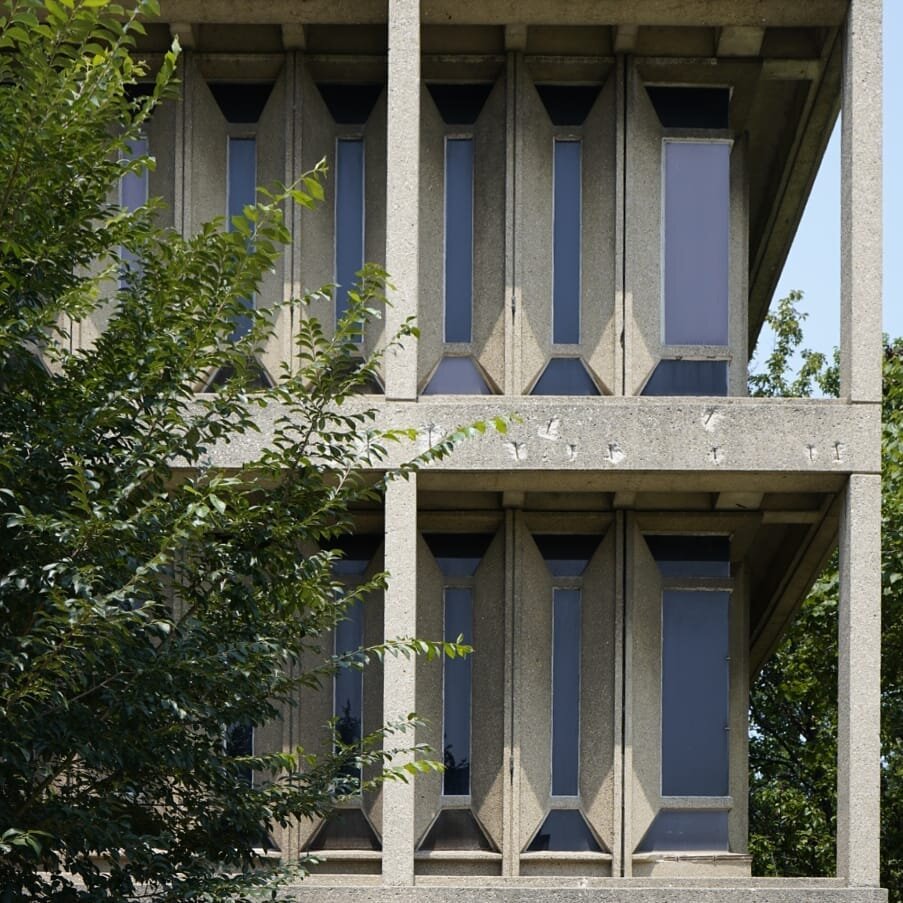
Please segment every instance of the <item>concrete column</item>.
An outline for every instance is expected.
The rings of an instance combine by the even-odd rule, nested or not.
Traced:
[[[878,474],[852,474],[846,489],[840,524],[840,588],[838,674],[838,756],[837,875],[855,886],[879,886],[880,806],[880,660],[881,638],[881,483]]]
[[[389,575],[388,586],[385,595],[385,636],[387,641],[397,637],[413,637],[416,631],[416,588],[417,509],[416,476],[412,476],[406,481],[398,480],[387,485],[385,503],[385,568]],[[415,796],[413,780],[407,784],[397,781],[386,782],[383,789],[383,883],[395,886],[412,885],[414,880]],[[384,720],[388,723],[405,719],[416,707],[415,662],[409,658],[386,656],[384,667]],[[398,745],[411,745],[414,741],[413,733],[397,737]],[[404,759],[395,759],[392,764],[403,764]]]
[[[845,30],[842,109],[841,296],[841,331],[840,396],[853,401],[875,402],[881,400],[882,284],[882,0],[851,0]]]
[[[388,48],[387,130],[386,267],[395,290],[389,294],[392,306],[386,311],[387,339],[391,338],[408,317],[416,315],[418,294],[420,95],[420,0],[388,0]],[[385,363],[386,397],[390,399],[415,399],[417,392],[417,350],[415,340],[407,340],[403,344],[388,351]]]

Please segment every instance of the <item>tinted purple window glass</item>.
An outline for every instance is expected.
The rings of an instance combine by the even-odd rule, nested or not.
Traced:
[[[728,392],[728,366],[727,361],[661,360],[641,393],[645,396],[726,396]]]
[[[127,173],[120,181],[120,205],[130,211],[135,211],[148,202],[148,173],[146,169],[139,173]],[[133,140],[124,155],[126,159],[132,160],[144,156],[148,153],[148,142],[146,138],[138,138]],[[125,247],[120,246],[120,257],[123,264],[130,266],[135,263],[135,255]]]
[[[591,396],[601,394],[581,361],[577,358],[552,358],[532,389],[531,395],[541,396],[545,395],[556,396],[572,395],[577,396]]]
[[[444,333],[446,342],[470,342],[472,337],[473,230],[473,140],[469,138],[446,139],[445,154],[445,318]]]
[[[334,676],[334,716],[337,720],[337,731],[343,743],[350,745],[357,744],[361,740],[362,710],[362,672],[353,668],[341,668]],[[335,653],[339,655],[357,650],[363,644],[363,605],[361,601],[355,601],[345,609],[343,620],[337,623],[335,630]]]
[[[553,236],[553,343],[575,344],[580,342],[580,277],[581,255],[581,145],[579,141],[557,139],[554,143]]]
[[[465,394],[482,395],[488,395],[493,394],[471,357],[446,357],[440,363],[422,394],[427,395]]]
[[[227,210],[228,228],[232,229],[232,217],[241,215],[245,206],[254,204],[256,197],[256,138],[230,138],[228,144],[228,165]],[[232,336],[233,341],[246,334],[250,328],[250,318],[244,316],[236,318]],[[253,308],[255,300],[251,297],[242,300],[247,308]]]
[[[637,848],[636,852],[678,851],[725,851],[729,850],[728,839],[728,812],[719,810],[662,810],[658,814]]]
[[[553,593],[553,648],[552,695],[552,796],[576,796],[578,792],[580,678],[581,594],[579,589],[554,588]]]
[[[335,247],[336,270],[335,279],[337,284],[335,309],[337,322],[348,309],[348,292],[356,284],[358,271],[362,268],[364,255],[364,143],[362,139],[338,139],[336,154]]]
[[[665,141],[665,286],[665,343],[726,345],[728,340],[728,298],[730,163],[730,147],[727,143]]]
[[[445,767],[443,778],[443,794],[448,795],[468,795],[470,791],[470,749],[472,664],[470,656],[462,658],[444,658],[444,733],[443,756]],[[446,587],[444,594],[444,639],[448,642],[455,642],[460,635],[464,644],[472,644],[472,623],[473,591],[468,587]]]
[[[662,639],[662,794],[668,796],[726,796],[728,789],[729,593],[691,590],[665,590],[663,594]]]

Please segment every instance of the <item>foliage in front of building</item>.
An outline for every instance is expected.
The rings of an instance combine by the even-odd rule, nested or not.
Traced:
[[[755,874],[791,876],[833,875],[835,867],[837,716],[837,639],[838,569],[836,554],[802,605],[794,623],[752,687],[750,706],[750,842]],[[882,657],[882,886],[889,889],[891,903],[903,902],[903,338],[884,343],[882,542],[883,632]],[[804,396],[818,390],[827,395],[837,395],[838,370],[817,352],[802,351],[798,371],[793,373],[794,355],[803,341],[801,292],[791,292],[767,318],[776,339],[762,370],[749,379],[752,395]]]
[[[334,332],[301,313],[307,298],[260,311],[246,304],[289,239],[283,217],[292,204],[314,206],[323,195],[320,167],[289,188],[275,187],[230,224],[212,223],[190,238],[156,227],[154,203],[131,211],[114,202],[121,179],[154,164],[129,152],[156,105],[173,94],[177,48],[168,54],[149,94],[130,90],[147,73],[130,55],[140,17],[155,13],[154,0],[142,0],[133,14],[103,0],[9,1],[0,6],[0,749],[0,900],[105,900],[239,900],[278,877],[265,858],[272,829],[299,817],[320,815],[359,789],[359,773],[400,780],[437,765],[421,758],[401,765],[395,753],[412,748],[413,718],[382,726],[358,743],[344,744],[338,734],[320,750],[254,751],[226,739],[278,718],[303,687],[329,685],[335,672],[386,654],[458,654],[455,644],[412,639],[336,655],[321,640],[351,603],[385,584],[384,574],[351,589],[334,577],[335,539],[350,529],[349,507],[379,499],[383,480],[374,477],[391,444],[412,439],[410,431],[376,431],[366,399],[351,398],[374,377],[380,358],[360,358],[360,324],[379,313],[387,284],[380,269],[365,269]],[[280,315],[296,322],[294,366],[263,382],[255,355]],[[465,430],[449,435],[384,479],[404,477],[423,462],[444,456]],[[80,348],[73,335],[90,316],[105,321],[96,343]],[[236,445],[243,463],[220,468],[217,457]],[[196,395],[218,373],[218,390]],[[409,323],[395,340],[415,334]]]

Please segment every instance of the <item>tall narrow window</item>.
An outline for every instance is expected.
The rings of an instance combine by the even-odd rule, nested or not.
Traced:
[[[443,795],[448,796],[470,796],[470,782],[472,662],[471,656],[454,658],[446,658],[444,663],[443,710],[443,757],[445,768],[443,776]],[[444,639],[448,642],[460,641],[469,646],[472,642],[473,589],[469,587],[459,587],[449,586],[444,589]]]
[[[228,142],[227,217],[229,230],[233,229],[232,218],[241,215],[246,206],[254,204],[256,197],[256,139],[252,137],[229,137]],[[251,319],[246,316],[236,318],[232,335],[233,340],[240,338],[250,330]],[[242,300],[246,308],[252,309],[254,305],[253,296]]]
[[[424,537],[443,575],[444,639],[449,642],[461,641],[469,645],[472,640],[474,585],[475,575],[492,536],[481,534],[429,534]],[[443,796],[470,796],[471,770],[472,656],[461,658],[445,659],[443,681],[443,756],[445,767],[443,778]]]
[[[580,683],[580,648],[581,590],[576,588],[554,588],[553,593],[553,656],[552,679],[552,796],[576,796],[578,792]]]
[[[662,794],[666,796],[728,796],[728,720],[729,648],[728,621],[730,596],[729,592],[667,589],[663,592],[662,609]]]
[[[578,344],[580,340],[581,240],[581,143],[576,140],[556,140],[554,141],[553,184],[553,342],[557,344]]]
[[[120,206],[129,211],[135,211],[147,203],[149,195],[148,171],[146,168],[139,172],[129,172],[121,178],[119,187],[120,199]],[[123,155],[124,159],[134,160],[148,154],[148,140],[144,137],[139,137],[132,140]],[[126,246],[120,246],[120,258],[124,269],[131,267],[135,261],[135,255]]]
[[[341,320],[348,308],[348,294],[357,281],[357,274],[364,264],[364,141],[360,138],[349,139],[339,138],[336,147],[335,246],[335,280],[337,284],[335,309],[336,321]]]
[[[363,704],[363,672],[357,668],[347,667],[338,670],[334,677],[334,692],[333,713],[336,723],[336,731],[340,740],[345,746],[357,746],[362,738]],[[361,647],[364,641],[363,620],[363,601],[354,599],[345,609],[334,630],[334,651],[337,656],[352,654]],[[334,574],[351,587],[363,581],[371,556],[367,554],[354,554],[353,548],[346,557],[333,563]],[[360,768],[351,768],[345,773],[360,780]]]
[[[473,269],[473,138],[447,138],[445,145],[445,294],[444,327],[445,341],[466,343],[472,340]]]
[[[666,344],[728,345],[728,332],[730,201],[730,146],[727,142],[666,140],[664,144],[664,257],[664,340]]]
[[[554,807],[547,815],[528,847],[528,852],[563,851],[603,852],[602,846],[579,810],[580,736],[582,615],[583,574],[599,543],[599,536],[536,535],[534,539],[553,579],[551,606],[552,623],[551,702],[551,795]]]
[[[662,577],[662,795],[667,796],[727,796],[729,789],[729,634],[730,591],[723,586],[730,573],[729,541],[722,536],[647,536],[647,540]],[[669,581],[678,581],[680,586],[669,585]]]

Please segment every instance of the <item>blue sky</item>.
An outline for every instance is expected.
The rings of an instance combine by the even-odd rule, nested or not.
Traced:
[[[801,289],[805,295],[804,309],[809,315],[804,325],[804,346],[829,353],[839,341],[840,267],[840,139],[838,123],[823,161],[803,218],[774,297],[781,298],[792,289]],[[884,0],[884,281],[883,289],[884,329],[893,337],[903,337],[903,121],[899,115],[903,84],[903,4],[897,0]],[[772,337],[763,329],[756,358],[764,357],[771,348]]]

